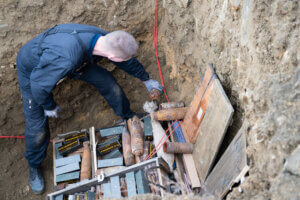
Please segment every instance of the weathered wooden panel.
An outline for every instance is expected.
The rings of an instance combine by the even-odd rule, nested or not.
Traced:
[[[247,164],[246,151],[246,146],[245,129],[243,126],[228,147],[212,171],[205,182],[204,190],[215,195],[221,199],[223,198],[230,188],[234,183],[239,181],[239,179],[245,175],[249,168]]]
[[[207,106],[207,103],[208,99],[203,99],[205,94],[208,93],[207,89],[209,84],[210,86],[213,78],[214,72],[214,71],[212,66],[208,66],[206,69],[202,82],[199,85],[196,93],[192,102],[191,103],[190,107],[185,116],[184,121],[182,124],[182,128],[184,133],[185,139],[188,142],[195,143],[198,135],[197,131],[203,118],[205,110]],[[205,96],[209,97],[209,94]]]
[[[209,99],[207,107],[202,121],[200,126],[196,132],[199,133],[194,150],[193,155],[194,159],[199,175],[200,180],[203,184],[206,178],[217,153],[220,145],[222,141],[225,134],[234,111],[232,106],[229,101],[221,85],[220,81],[216,78],[214,78],[211,83],[209,87]]]

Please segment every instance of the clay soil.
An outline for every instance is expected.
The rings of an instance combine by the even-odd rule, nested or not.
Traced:
[[[299,102],[300,77],[299,60],[299,2],[295,0],[286,1],[276,0],[253,1],[249,0],[202,1],[190,0],[159,1],[159,57],[169,98],[174,101],[183,101],[188,105],[191,101],[207,63],[213,63],[220,80],[235,110],[232,122],[227,132],[223,146],[225,148],[242,125],[247,128],[247,152],[250,168],[248,176],[240,186],[242,193],[235,186],[225,198],[229,199],[300,199],[300,175],[299,168],[287,167],[287,160],[299,158],[299,154],[291,153],[300,145]],[[77,1],[57,0],[50,1],[40,0],[1,0],[0,6],[0,135],[8,135],[19,136],[23,135],[25,126],[22,105],[16,73],[15,60],[18,51],[26,42],[46,29],[60,23],[81,23],[97,26],[108,31],[120,29],[125,30],[133,34],[141,45],[137,57],[154,79],[159,80],[153,44],[154,1],[122,0],[81,0]],[[62,107],[59,119],[50,119],[51,139],[60,133],[94,126],[98,128],[110,126],[119,119],[105,101],[91,85],[75,80],[66,80],[53,91],[56,102]],[[28,167],[24,154],[25,144],[24,139],[0,139],[0,199],[10,200],[15,199],[45,199],[46,194],[53,191],[52,155],[52,147],[49,145],[47,158],[42,165],[46,182],[46,192],[40,196],[34,195],[28,185]],[[147,92],[142,83],[104,60],[101,64],[110,71],[124,90],[130,100],[132,110],[141,113],[143,102],[149,100]],[[155,196],[139,197],[149,199],[159,199]],[[180,198],[189,199],[198,197],[185,196]],[[159,101],[165,101],[163,97]]]

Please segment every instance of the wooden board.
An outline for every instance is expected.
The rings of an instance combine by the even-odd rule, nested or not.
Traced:
[[[193,155],[194,159],[201,183],[204,182],[211,168],[221,143],[226,132],[234,111],[232,106],[229,101],[221,85],[220,81],[216,78],[214,78],[211,83],[209,90],[209,101],[202,121],[200,126],[197,131],[198,135],[199,134],[194,148]]]
[[[213,78],[214,72],[214,70],[212,66],[207,66],[202,82],[199,85],[196,93],[191,103],[190,107],[185,116],[184,120],[182,124],[182,128],[184,133],[185,139],[188,142],[195,143],[198,135],[197,131],[203,118],[208,102],[208,99],[209,95],[207,95],[208,91],[207,89],[209,84],[210,85]],[[203,98],[206,93],[206,99]],[[202,115],[200,115],[201,113],[202,111]]]
[[[96,144],[95,128],[94,127],[90,127],[89,129],[90,141],[91,154],[92,168],[92,177],[95,177],[96,176],[97,164],[96,146]]]
[[[246,149],[246,140],[245,135],[246,129],[244,125],[237,134],[224,153],[210,174],[205,182],[204,191],[208,192],[215,195],[221,199],[225,196],[234,183],[239,181],[241,177],[245,176],[245,175],[249,168],[247,164]]]
[[[63,142],[63,139],[61,139],[55,138],[53,141],[52,145],[53,149],[53,172],[54,176],[53,180],[54,182],[54,186],[57,186],[56,180],[56,176],[55,167],[56,166],[55,161],[57,157],[56,154],[57,150],[56,152],[56,144],[60,142]]]
[[[192,154],[182,154],[182,157],[184,164],[187,175],[191,183],[191,187],[194,189],[195,188],[200,188],[201,186],[199,178]]]

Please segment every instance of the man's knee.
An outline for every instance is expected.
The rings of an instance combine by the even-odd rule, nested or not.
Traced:
[[[48,133],[44,131],[38,131],[40,132],[32,133],[34,132],[28,133],[27,132],[25,136],[27,147],[29,147],[31,149],[38,149],[42,147],[46,141],[47,139],[47,135]]]

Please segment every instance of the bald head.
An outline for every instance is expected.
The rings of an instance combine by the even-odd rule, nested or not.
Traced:
[[[104,36],[104,47],[106,51],[118,58],[126,60],[134,56],[136,53],[138,49],[138,44],[135,39],[132,35],[124,31],[119,30],[117,31],[111,32]]]

